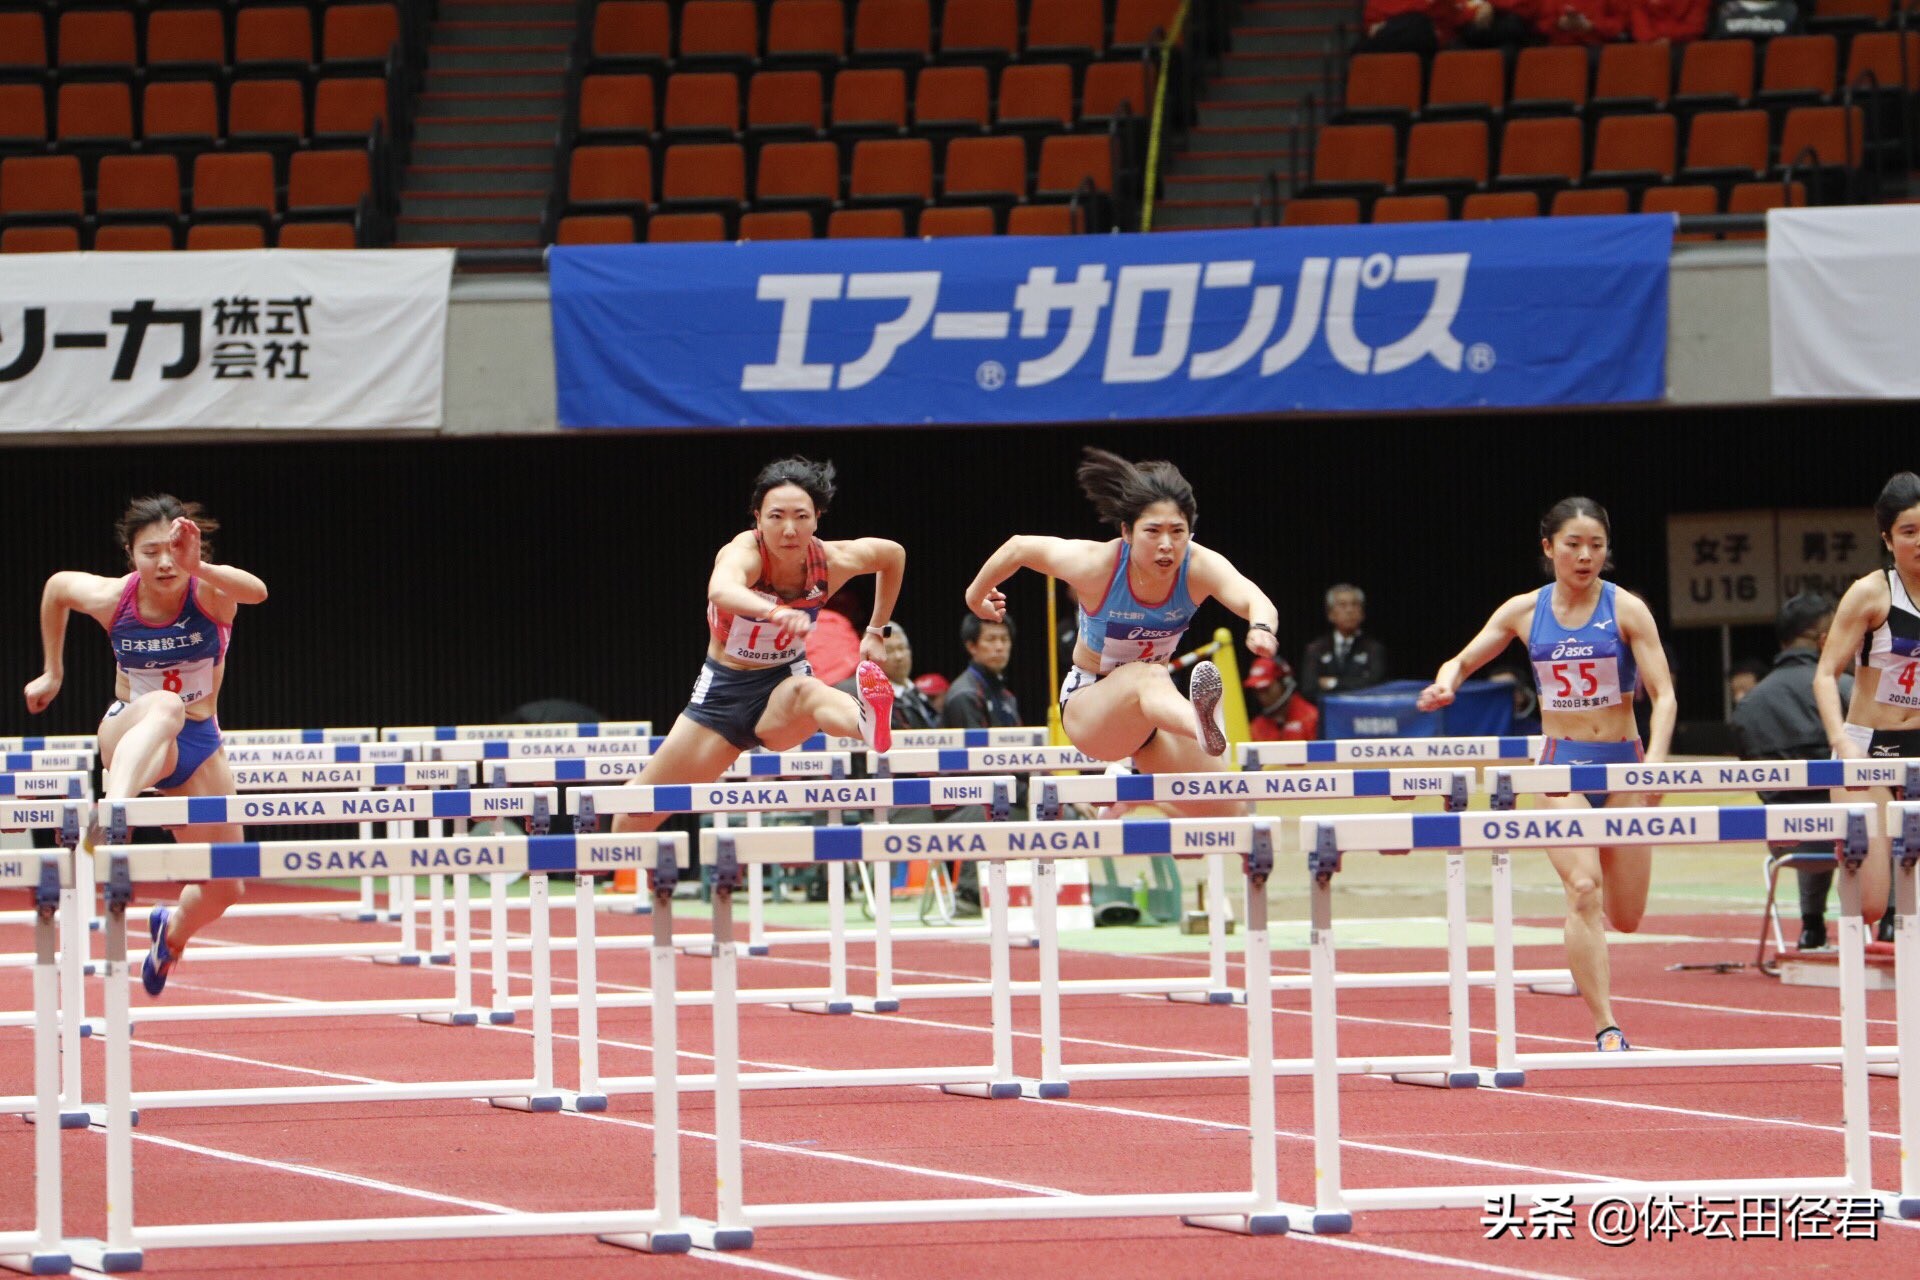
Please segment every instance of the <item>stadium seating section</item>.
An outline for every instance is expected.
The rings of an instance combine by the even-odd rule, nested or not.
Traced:
[[[205,0],[46,4],[0,0],[0,251],[215,249],[269,247],[345,248],[386,242],[396,203],[396,170],[404,155],[406,94],[424,51],[424,7],[390,3],[240,3]]]
[[[1754,40],[1703,40],[1682,45],[1620,43],[1597,48],[1533,47],[1517,51],[1447,50],[1426,63],[1411,53],[1358,54],[1346,59],[1340,101],[1292,172],[1294,196],[1277,218],[1286,225],[1606,214],[1627,212],[1750,213],[1785,204],[1854,202],[1879,198],[1890,180],[1904,183],[1914,120],[1912,90],[1920,85],[1920,34],[1895,28],[1887,0],[1819,0],[1809,34]]]

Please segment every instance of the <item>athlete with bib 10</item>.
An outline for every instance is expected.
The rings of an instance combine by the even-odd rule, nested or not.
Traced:
[[[1906,471],[1889,478],[1874,506],[1877,527],[1893,566],[1867,575],[1852,583],[1837,607],[1813,682],[1813,694],[1835,758],[1920,758],[1920,480],[1920,478]],[[1870,853],[1859,869],[1863,916],[1869,927],[1880,918],[1887,900],[1890,836],[1870,841]],[[1858,657],[1851,704],[1842,717],[1837,677]],[[1893,797],[1889,788],[1869,788],[1872,802],[1882,805]],[[1859,793],[1835,792],[1832,799],[1858,801]]]
[[[690,784],[717,781],[744,750],[790,750],[816,731],[865,739],[876,752],[889,750],[893,691],[881,663],[904,570],[905,551],[898,543],[878,538],[823,542],[815,532],[835,493],[834,467],[795,457],[771,463],[756,477],[750,504],[751,528],[736,535],[718,551],[708,584],[708,653],[688,704],[632,785]],[[877,578],[872,618],[862,639],[855,698],[817,679],[805,658],[805,641],[823,604],[851,578],[865,574]],[[619,833],[657,829],[666,815],[617,815],[612,826]]]
[[[1605,510],[1591,499],[1572,496],[1553,506],[1540,521],[1540,546],[1553,582],[1505,601],[1461,653],[1445,663],[1417,703],[1424,712],[1450,705],[1460,684],[1517,639],[1527,646],[1538,685],[1545,744],[1541,764],[1584,765],[1666,760],[1678,707],[1653,615],[1641,600],[1600,576],[1612,566],[1610,524]],[[1596,1045],[1604,1052],[1630,1048],[1612,1013],[1605,923],[1630,934],[1640,927],[1650,887],[1651,851],[1643,847],[1549,849],[1569,905],[1564,937],[1570,970],[1594,1020]],[[1649,740],[1643,753],[1631,704],[1643,684],[1652,702]],[[1592,802],[1579,795],[1540,798],[1549,808],[1576,808]],[[1606,802],[1616,807],[1658,802],[1658,797],[1616,794]]]
[[[264,602],[268,588],[250,572],[210,562],[204,539],[220,526],[196,504],[161,495],[132,502],[116,529],[134,572],[115,579],[71,571],[56,572],[46,582],[40,612],[45,670],[24,688],[28,711],[38,714],[52,702],[64,682],[64,642],[69,613],[85,613],[107,631],[116,665],[115,698],[98,728],[98,751],[109,774],[104,799],[130,798],[151,787],[169,795],[228,796],[236,790],[224,750],[216,711],[237,607]],[[240,880],[219,880],[183,888],[177,909],[155,906],[148,917],[151,943],[141,976],[148,995],[158,996],[188,939],[221,916],[243,890]],[[171,829],[184,842],[239,842],[245,837],[238,824],[195,824]],[[98,842],[98,831],[88,831],[88,847]]]

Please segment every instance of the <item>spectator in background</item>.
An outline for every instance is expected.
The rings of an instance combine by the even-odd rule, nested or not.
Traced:
[[[968,667],[950,683],[941,722],[944,726],[967,728],[1013,727],[1023,725],[1015,696],[1005,681],[1004,673],[1010,659],[1014,630],[1010,615],[1003,622],[989,622],[969,613],[962,621],[961,638],[970,660]]]
[[[1539,31],[1545,27],[1543,12],[1548,5],[1560,0],[1498,0],[1497,4],[1484,0],[1461,0],[1460,9],[1465,16],[1458,28],[1458,41],[1463,46],[1476,49],[1494,49],[1513,48],[1540,43]]]
[[[1587,46],[1609,43],[1620,39],[1628,24],[1627,5],[1631,0],[1539,0],[1536,21],[1538,33],[1548,44]]]
[[[1834,604],[1827,596],[1812,592],[1795,595],[1780,609],[1775,630],[1781,648],[1770,671],[1737,706],[1732,719],[1741,755],[1748,759],[1825,759],[1832,753],[1813,697],[1812,686],[1820,653],[1833,619]],[[1803,952],[1827,947],[1824,907],[1834,873],[1830,865],[1823,869],[1798,868],[1802,925],[1798,945]],[[1824,790],[1759,792],[1763,804],[1824,803],[1829,795]],[[1831,853],[1831,840],[1803,842],[1786,846],[1796,853]],[[1841,702],[1844,706],[1851,697],[1851,678],[1839,676]]]
[[[1455,30],[1461,21],[1460,0],[1367,0],[1363,13],[1363,37],[1354,48],[1355,53],[1413,52],[1428,60],[1441,48],[1453,42]]]
[[[1541,731],[1538,697],[1530,674],[1506,665],[1502,665],[1486,674],[1488,682],[1508,685],[1512,689],[1513,717],[1509,732],[1521,736],[1538,735]]]
[[[1705,36],[1712,7],[1711,0],[1627,0],[1629,38],[1635,42],[1650,42],[1660,40],[1683,42],[1699,39]]]
[[[915,677],[913,683],[918,692],[928,701],[934,712],[934,725],[938,726],[944,723],[942,719],[946,697],[950,687],[948,679],[936,672],[928,672]]]
[[[829,685],[839,685],[853,676],[860,660],[860,630],[851,619],[861,608],[861,602],[854,592],[844,588],[825,603],[805,639],[805,654],[816,678]]]
[[[1387,656],[1383,644],[1361,633],[1365,615],[1365,594],[1359,587],[1344,583],[1331,587],[1325,596],[1326,612],[1333,631],[1308,643],[1300,669],[1304,676],[1304,693],[1316,706],[1325,694],[1354,691],[1378,684],[1387,679]]]
[[[1734,664],[1728,678],[1728,702],[1730,707],[1737,708],[1769,672],[1768,664],[1752,659],[1744,659]]]
[[[1256,706],[1249,718],[1250,737],[1257,741],[1286,740],[1311,740],[1317,737],[1320,718],[1318,708],[1299,694],[1293,667],[1282,658],[1259,657],[1253,661],[1243,682],[1245,688],[1254,692]]]

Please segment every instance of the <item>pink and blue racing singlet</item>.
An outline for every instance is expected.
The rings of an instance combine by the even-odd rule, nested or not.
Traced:
[[[1541,709],[1562,712],[1590,711],[1629,702],[1637,688],[1637,670],[1629,645],[1620,637],[1616,608],[1616,586],[1610,582],[1601,582],[1599,600],[1587,622],[1576,628],[1565,627],[1554,618],[1552,607],[1553,583],[1539,589],[1529,635],[1529,653],[1539,687]]]
[[[805,658],[805,638],[759,618],[740,618],[708,603],[708,624],[710,633],[729,659],[748,667],[765,668],[788,666]],[[797,608],[815,620],[828,595],[829,569],[824,545],[818,537],[811,539],[807,552],[806,584],[801,595],[790,599],[781,597],[772,582],[773,568],[762,538],[756,533],[761,559],[761,573],[750,589],[762,597],[769,613],[777,607]]]
[[[1141,602],[1133,595],[1127,574],[1130,552],[1126,540],[1121,540],[1115,570],[1099,603],[1090,611],[1082,602],[1079,612],[1079,641],[1100,657],[1099,674],[1106,674],[1129,662],[1167,662],[1178,654],[1179,644],[1196,609],[1188,590],[1187,576],[1191,560],[1190,548],[1181,563],[1172,589],[1164,600],[1154,603]]]
[[[116,665],[128,675],[130,699],[158,690],[176,693],[188,706],[211,695],[214,685],[214,668],[224,660],[231,632],[230,625],[217,622],[204,611],[198,599],[198,579],[191,580],[178,615],[165,623],[152,623],[140,617],[137,606],[138,574],[129,576],[119,598],[108,634]]]

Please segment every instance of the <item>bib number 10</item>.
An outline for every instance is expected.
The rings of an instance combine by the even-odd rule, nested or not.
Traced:
[[[1550,671],[1556,684],[1556,692],[1560,697],[1567,698],[1576,696],[1591,697],[1598,692],[1599,683],[1596,673],[1596,662],[1580,662],[1576,663],[1553,663]]]
[[[776,650],[785,651],[791,643],[793,638],[790,630],[785,627],[781,627],[773,639],[773,645]],[[746,646],[748,650],[756,650],[759,636],[765,625],[755,625],[750,632]]]

